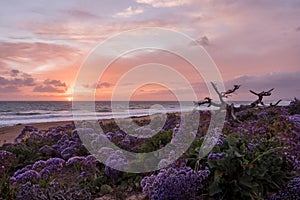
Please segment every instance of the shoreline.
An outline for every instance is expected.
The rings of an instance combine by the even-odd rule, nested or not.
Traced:
[[[8,126],[0,127],[0,146],[1,146],[5,143],[14,143],[14,139],[21,133],[22,129],[26,126],[32,126],[36,127],[39,131],[43,130],[47,130],[54,127],[60,126],[64,126],[68,124],[74,124],[74,120],[69,120],[71,121],[63,121],[43,122],[31,123],[12,125],[14,126]],[[130,119],[136,121],[149,120],[149,115],[141,115],[143,116],[136,115],[138,116],[134,116],[123,118],[120,119]],[[102,119],[96,120],[100,123],[108,123],[113,121],[117,118],[105,118],[107,119]],[[168,112],[164,114],[171,114],[180,115],[181,112]],[[164,113],[157,113],[159,115]],[[284,106],[277,106],[280,107],[286,107]],[[90,121],[88,120],[83,120],[86,121]],[[262,108],[264,107],[260,107],[258,108]]]
[[[63,126],[67,124],[75,123],[72,121],[59,121],[57,122],[46,122],[38,123],[20,124],[12,126],[0,127],[0,146],[1,146],[5,143],[13,143],[15,138],[21,133],[22,129],[26,126],[33,126],[39,129],[40,130],[47,130],[52,127]]]
[[[25,126],[32,126],[36,127],[39,131],[43,130],[47,130],[54,127],[60,126],[64,126],[68,124],[74,124],[74,121],[56,121],[52,122],[43,122],[37,123],[19,124],[11,126],[0,127],[0,146],[1,146],[5,143],[14,143],[14,139],[19,135]],[[149,120],[149,116],[145,116],[135,116],[124,118],[125,119],[130,119],[136,121]],[[98,122],[104,124],[109,123],[115,120],[114,118],[108,118],[106,119],[99,119]],[[173,113],[178,114],[178,111]],[[85,120],[88,121],[90,120]]]

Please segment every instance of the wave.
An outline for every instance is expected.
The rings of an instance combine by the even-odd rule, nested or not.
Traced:
[[[12,112],[12,110],[0,110],[0,113],[7,113]]]
[[[27,116],[30,115],[28,116],[35,115],[41,115],[46,113],[31,112],[20,112],[12,114],[13,115],[21,116],[19,115],[23,116]]]
[[[97,112],[111,112],[113,111],[109,108],[105,108],[97,110]]]

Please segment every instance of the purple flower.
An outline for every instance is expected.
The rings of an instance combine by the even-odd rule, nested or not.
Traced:
[[[78,175],[77,179],[81,179],[89,176],[90,175],[86,172],[84,171],[82,172],[81,172],[79,176]]]
[[[110,155],[107,159],[106,161],[105,172],[110,178],[115,179],[121,170],[122,170],[129,166],[128,162],[127,162],[125,157],[122,152],[123,151],[116,151]]]
[[[300,114],[296,114],[288,117],[288,121],[294,124],[297,129],[300,129]]]
[[[72,147],[69,147],[65,148],[65,149],[61,151],[61,156],[65,159],[67,159],[75,155],[79,150],[76,148]]]
[[[51,158],[46,161],[46,166],[49,170],[58,171],[62,170],[63,166],[64,168],[65,162],[63,159],[59,158]]]
[[[32,126],[25,126],[21,132],[14,140],[15,143],[17,143],[21,140],[27,137],[28,136],[28,132],[38,131],[38,129]]]
[[[143,189],[143,193],[147,195],[151,199],[156,199],[160,200],[167,199],[196,199],[196,194],[202,190],[206,189],[208,175],[209,177],[210,173],[208,169],[197,171],[195,171],[189,167],[184,166],[180,168],[175,167],[171,167],[164,169],[160,170],[160,171],[157,175],[153,175],[145,177],[141,180],[141,185]]]
[[[42,179],[46,179],[52,175],[52,171],[50,169],[46,168],[43,169],[39,172],[40,176]]]
[[[17,177],[19,175],[24,173],[29,170],[30,170],[30,169],[26,167],[21,169],[20,169],[15,172],[13,176],[13,177]]]
[[[130,138],[127,134],[124,139],[121,141],[120,140],[120,145],[125,148],[129,148],[131,143],[131,142]]]
[[[141,127],[140,127],[135,130],[137,137],[148,138],[152,137],[156,132],[156,131],[152,129],[149,125]]]
[[[122,139],[125,135],[126,134],[122,131],[118,131],[114,134],[114,138],[118,139],[118,138]]]
[[[4,174],[13,164],[17,163],[17,160],[15,156],[10,152],[4,150],[0,150],[0,176],[1,178],[3,173]]]
[[[71,134],[71,137],[74,138],[79,138],[79,136],[77,130],[73,130]]]
[[[66,166],[72,166],[81,165],[83,162],[84,164],[85,158],[86,157],[78,156],[74,156],[76,157],[68,158],[70,159],[66,162]]]
[[[17,183],[24,183],[28,181],[36,180],[40,179],[40,177],[39,173],[34,170],[28,170],[23,173],[19,174],[16,176],[14,176],[16,180]]]
[[[176,124],[175,128],[173,130],[172,138],[175,138],[177,135],[180,129],[180,125],[178,124]]]
[[[45,145],[39,149],[40,150],[38,151],[44,155],[48,156],[55,155],[56,152],[54,148],[50,146],[46,145]]]
[[[216,153],[211,152],[211,153],[208,154],[208,160],[218,160],[222,159],[225,155],[225,153],[224,152]]]
[[[38,171],[39,171],[45,167],[46,166],[46,162],[42,160],[35,162],[33,165],[32,169]]]
[[[44,139],[42,135],[38,134],[40,133],[36,131],[34,132],[33,132],[29,135],[29,139],[32,140],[40,140],[40,141]]]
[[[97,159],[92,155],[90,155],[86,157],[84,161],[84,165],[87,166],[91,166],[96,165],[97,161]]]
[[[289,200],[300,199],[300,177],[296,177],[288,182],[285,186],[280,189],[276,194],[269,198],[269,200],[280,200],[284,199]]]

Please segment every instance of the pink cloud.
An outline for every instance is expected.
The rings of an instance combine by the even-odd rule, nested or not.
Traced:
[[[63,93],[67,90],[66,89],[62,89],[55,87],[51,85],[40,85],[36,86],[33,90],[33,92],[49,93]]]

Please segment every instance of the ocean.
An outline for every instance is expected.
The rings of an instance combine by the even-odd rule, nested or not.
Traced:
[[[0,101],[0,127],[11,126],[19,124],[23,124],[47,122],[66,121],[73,121],[73,115],[72,102],[60,101]],[[95,104],[95,111],[92,112],[84,109],[76,110],[76,119],[85,120],[101,119],[122,118],[136,116],[143,116],[156,113],[167,113],[193,110],[195,107],[192,102],[181,102],[180,104],[176,101],[136,101],[130,102],[128,107],[124,110],[120,109],[119,110],[111,109],[111,101],[97,101]],[[206,106],[202,106],[195,109],[206,110],[204,109],[213,109],[215,108],[207,108]],[[244,104],[249,102],[235,102],[235,105]],[[285,101],[280,104],[283,105],[288,105],[289,102]],[[83,105],[87,102],[79,102]],[[119,102],[120,104],[124,104],[124,102]]]

